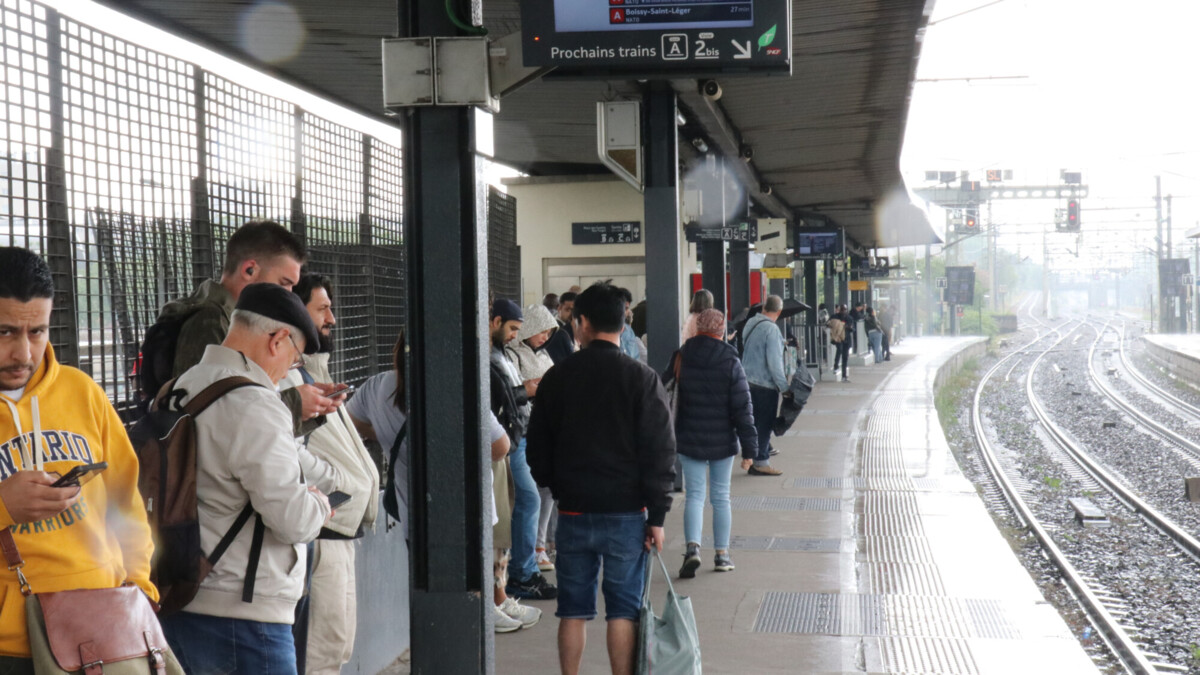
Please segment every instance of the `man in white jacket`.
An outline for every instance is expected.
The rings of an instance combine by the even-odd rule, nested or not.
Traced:
[[[352,656],[356,627],[355,541],[373,527],[378,512],[380,478],[375,464],[358,434],[344,405],[328,415],[324,424],[302,441],[300,460],[306,479],[327,494],[336,491],[350,495],[350,500],[341,505],[322,531],[314,547],[306,631],[296,630],[297,640],[306,633],[306,647],[304,651],[304,672],[309,674],[336,675]],[[304,274],[293,290],[306,308],[318,331],[321,346],[316,354],[305,355],[303,366],[288,373],[280,387],[285,389],[305,384],[333,382],[329,362],[333,347],[332,332],[337,321],[333,313],[331,282],[319,274]]]
[[[320,338],[300,298],[277,284],[259,283],[247,286],[238,299],[228,334],[220,345],[208,345],[200,362],[181,375],[175,386],[187,392],[181,406],[213,383],[231,377],[244,377],[253,384],[232,390],[195,418],[197,453],[196,481],[201,549],[210,555],[227,532],[236,531],[236,535],[185,610],[162,620],[167,638],[187,673],[295,673],[296,665],[291,626],[304,581],[306,543],[315,539],[332,514],[328,500],[318,489],[305,483],[293,434],[292,415],[275,390],[289,369],[301,365],[303,354],[316,352]],[[254,513],[239,529],[233,527],[248,504]]]

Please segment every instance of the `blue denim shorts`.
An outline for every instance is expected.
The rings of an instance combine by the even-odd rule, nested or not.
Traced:
[[[602,590],[605,598],[606,620],[621,619],[638,620],[643,590],[646,557],[643,544],[645,537],[645,512],[621,513],[569,514],[560,511],[556,539],[556,576],[558,584],[557,618],[592,620],[596,615],[597,584],[603,567]]]

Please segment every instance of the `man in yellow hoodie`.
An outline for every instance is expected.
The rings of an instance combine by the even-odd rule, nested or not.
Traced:
[[[48,339],[54,289],[49,267],[35,254],[23,248],[0,247],[0,506],[0,527],[9,527],[26,564],[23,570],[35,592],[52,592],[71,589],[115,587],[127,581],[136,584],[155,602],[159,594],[148,578],[153,545],[143,503],[137,489],[138,462],[120,420],[102,389],[82,371],[58,363]],[[24,604],[15,572],[0,568],[0,672],[32,673]],[[108,468],[81,488],[53,488],[52,483],[75,466],[106,461]]]

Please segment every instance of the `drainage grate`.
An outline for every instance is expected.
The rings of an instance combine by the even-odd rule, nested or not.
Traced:
[[[730,550],[763,551],[818,552],[837,552],[841,550],[842,541],[837,539],[770,537],[753,536],[747,537],[733,536],[730,541]],[[702,540],[702,548],[711,549],[713,545],[711,536],[704,536]]]
[[[901,492],[938,492],[950,490],[955,487],[955,483],[936,478],[880,477],[797,477],[784,480],[784,487],[796,489],[841,489],[874,490]],[[963,479],[957,491],[971,492],[974,488]]]
[[[1001,601],[924,596],[766,592],[751,631],[763,633],[822,634],[851,636],[908,637],[961,639],[980,638],[1019,640],[1022,636],[1019,630],[1010,622]]]
[[[859,520],[863,536],[907,536],[924,537],[925,535],[922,519],[915,514],[901,514],[863,513]]]
[[[766,511],[829,511],[836,512],[842,509],[841,499],[833,498],[774,497],[749,496],[740,496],[729,499],[733,510]]]
[[[802,488],[819,489],[844,489],[848,487],[857,487],[858,479],[854,478],[816,477],[797,477],[785,480],[784,486],[798,489]]]
[[[889,637],[880,639],[880,647],[886,672],[892,673],[937,673],[941,675],[979,675],[980,671],[974,660],[968,645],[965,640],[947,639],[936,639],[909,637]]]

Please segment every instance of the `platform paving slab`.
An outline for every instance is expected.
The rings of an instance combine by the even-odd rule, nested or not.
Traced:
[[[697,578],[673,581],[677,591],[691,597],[696,615],[706,673],[917,674],[1012,675],[1093,673],[1097,671],[1056,611],[1046,602],[994,524],[973,486],[963,477],[946,443],[934,406],[934,378],[941,364],[965,349],[979,349],[970,338],[914,338],[895,345],[892,361],[850,370],[851,383],[821,381],[792,431],[772,441],[782,452],[772,460],[785,474],[779,477],[754,477],[735,469],[732,483],[735,572],[712,571],[711,530],[706,531]],[[539,626],[496,637],[496,673],[549,673],[557,671],[555,602],[530,602],[546,612]],[[666,521],[667,546],[662,553],[673,575],[678,569],[684,547],[681,493]],[[583,673],[608,672],[603,620],[590,622]],[[666,589],[656,571],[653,597],[659,605]],[[711,513],[706,509],[706,529],[711,527]]]

